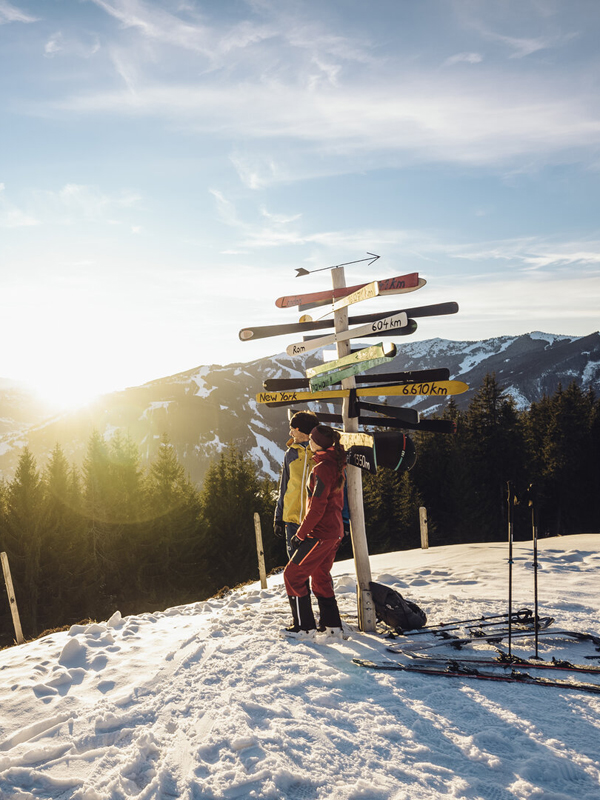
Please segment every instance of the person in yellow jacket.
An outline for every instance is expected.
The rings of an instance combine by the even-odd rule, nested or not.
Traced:
[[[293,415],[290,421],[290,439],[287,443],[287,449],[284,457],[277,501],[274,518],[274,531],[277,536],[285,537],[288,558],[295,552],[291,545],[291,541],[304,517],[307,504],[307,484],[309,476],[315,464],[311,450],[308,446],[310,432],[319,424],[317,416],[311,412],[302,411]]]

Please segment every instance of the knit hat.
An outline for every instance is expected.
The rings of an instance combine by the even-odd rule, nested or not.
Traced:
[[[318,423],[316,415],[310,412],[304,412],[300,411],[293,415],[290,421],[290,426],[307,435],[309,435],[314,428]]]
[[[311,430],[310,437],[320,449],[327,449],[333,445],[336,439],[335,431],[330,427],[323,425],[318,425]]]

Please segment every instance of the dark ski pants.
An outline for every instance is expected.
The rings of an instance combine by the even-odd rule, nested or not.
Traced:
[[[284,571],[284,581],[294,616],[294,622],[304,628],[314,627],[314,616],[311,621],[310,599],[307,579],[311,578],[312,590],[319,604],[320,614],[320,626],[325,627],[342,627],[334,594],[333,583],[330,573],[341,539],[317,539],[307,538],[294,553]]]
[[[299,527],[299,524],[290,522],[285,522],[286,544],[286,551],[289,560],[291,558],[294,552],[294,549],[291,543],[292,538],[296,533]]]

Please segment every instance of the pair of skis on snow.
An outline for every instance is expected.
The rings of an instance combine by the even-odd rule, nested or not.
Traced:
[[[450,659],[442,663],[429,662],[425,665],[408,664],[395,662],[374,662],[363,659],[353,659],[353,663],[359,666],[381,671],[387,670],[457,678],[529,684],[600,694],[600,684],[580,680],[576,681],[560,679],[550,679],[517,670],[514,665],[500,663],[492,665],[502,667],[506,670],[510,667],[510,672],[500,672],[481,668],[472,664]],[[537,669],[541,667],[539,663],[535,662],[527,666]]]
[[[434,625],[409,633],[410,637],[431,633],[438,641],[419,643],[414,641],[404,646],[387,647],[389,652],[409,658],[413,663],[394,661],[375,662],[363,659],[352,659],[358,666],[384,671],[395,671],[449,677],[506,682],[517,682],[600,694],[600,684],[591,682],[544,678],[521,670],[556,670],[573,674],[600,674],[600,667],[575,664],[554,659],[549,663],[537,658],[524,659],[499,650],[496,658],[473,656],[461,657],[427,652],[439,647],[450,646],[460,650],[464,645],[479,642],[496,644],[509,636],[509,629],[511,638],[549,635],[559,638],[568,638],[592,643],[600,651],[600,637],[591,634],[567,630],[549,630],[554,619],[547,617],[537,619],[529,609],[523,609],[516,612]],[[460,637],[449,632],[466,628],[470,632],[470,636]]]

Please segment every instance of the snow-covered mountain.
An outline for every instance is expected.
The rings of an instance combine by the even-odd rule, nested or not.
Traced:
[[[26,442],[42,466],[57,441],[71,461],[81,464],[91,432],[96,429],[109,439],[117,429],[128,433],[139,446],[143,459],[154,458],[162,434],[166,433],[174,444],[180,459],[194,481],[200,483],[212,458],[230,441],[255,457],[266,474],[277,475],[287,437],[287,410],[256,404],[255,397],[267,378],[302,376],[306,367],[319,363],[321,354],[291,358],[284,353],[246,363],[203,366],[136,387],[106,395],[85,408],[40,422],[39,409],[15,401],[14,388],[0,386],[0,476],[11,477]],[[453,379],[460,378],[472,388],[455,399],[459,407],[466,407],[487,373],[493,372],[521,409],[574,380],[585,389],[600,390],[600,336],[597,332],[585,337],[560,336],[536,332],[519,336],[507,336],[474,342],[433,339],[412,343],[400,343],[398,356],[380,372],[447,367]],[[395,400],[399,405],[412,406],[427,414],[442,411],[447,399],[417,397],[407,401]]]

